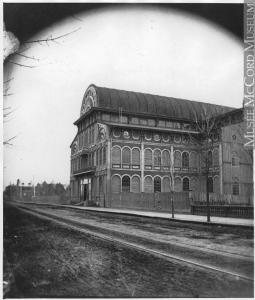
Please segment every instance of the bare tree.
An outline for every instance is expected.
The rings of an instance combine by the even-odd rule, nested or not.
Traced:
[[[58,40],[62,39],[80,30],[80,27],[74,30],[61,35],[56,36],[50,35],[45,38],[41,39],[29,40],[24,43],[21,47],[19,41],[11,32],[6,31],[4,26],[4,56],[3,54],[4,63],[7,62],[11,64],[16,65],[20,67],[31,68],[35,68],[37,64],[32,64],[25,62],[19,62],[15,61],[15,57],[21,57],[27,61],[28,60],[39,63],[40,59],[33,56],[29,56],[23,53],[29,49],[26,45],[29,44],[41,44],[39,45],[45,44],[48,46],[52,43],[58,43]],[[9,78],[3,82],[3,97],[7,97],[13,94],[9,92],[10,88],[10,84],[14,77]],[[6,122],[6,118],[11,115],[15,111],[8,107],[4,107],[3,110],[3,114],[4,122]],[[11,142],[17,137],[16,136],[12,136],[14,137],[9,138],[3,142],[3,146],[4,145],[14,146]]]
[[[202,108],[200,113],[194,111],[194,126],[196,131],[198,131],[198,136],[195,138],[196,142],[200,143],[201,149],[201,157],[203,164],[202,172],[202,176],[205,176],[205,183],[206,181],[205,187],[206,195],[207,217],[207,222],[210,222],[210,215],[209,182],[210,169],[212,166],[212,151],[215,145],[214,144],[215,136],[219,136],[220,132],[220,119],[215,112],[210,110],[203,104],[201,104]],[[190,135],[193,140],[194,136]]]

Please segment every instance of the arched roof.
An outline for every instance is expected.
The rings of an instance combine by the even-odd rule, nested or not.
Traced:
[[[205,109],[211,116],[229,112],[235,109],[235,108],[195,101],[155,95],[144,93],[128,91],[96,86],[92,84],[88,88],[84,95],[82,108],[86,105],[87,94],[92,95],[91,90],[95,91],[94,94],[94,106],[100,108],[119,112],[119,109],[122,109],[122,112],[135,113],[142,113],[148,115],[152,115],[171,119],[194,120],[194,115],[203,115]],[[81,116],[84,112],[86,111],[81,111]]]

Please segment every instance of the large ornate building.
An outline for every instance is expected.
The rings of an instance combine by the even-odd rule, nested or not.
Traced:
[[[177,193],[194,191],[198,195],[204,192],[206,185],[204,172],[207,168],[209,173],[208,186],[210,193],[224,197],[230,201],[241,201],[251,204],[253,183],[252,160],[251,153],[243,147],[243,110],[205,103],[100,87],[91,84],[86,91],[83,99],[79,119],[73,123],[77,126],[78,131],[71,145],[71,202],[97,202],[101,205],[108,206],[113,206],[113,199],[118,199],[120,207],[125,195],[131,207],[139,207],[135,201],[144,201],[149,198],[151,194],[163,195],[173,191]],[[206,149],[195,121],[195,116],[202,116],[205,111],[209,115],[220,119],[220,130],[214,133],[210,142],[210,148]],[[203,160],[205,150],[208,154],[208,161]]]

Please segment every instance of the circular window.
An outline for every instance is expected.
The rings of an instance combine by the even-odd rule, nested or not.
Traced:
[[[120,137],[121,133],[120,129],[118,128],[114,128],[113,132],[113,136],[116,137]]]
[[[168,142],[169,140],[169,136],[167,134],[163,134],[162,137],[162,138],[164,142]]]
[[[138,140],[140,137],[140,135],[138,131],[133,131],[132,134],[133,139],[134,139]]]
[[[213,139],[214,141],[218,141],[218,136],[215,132],[213,135]]]
[[[124,131],[123,134],[124,138],[129,139],[130,137],[130,135],[128,131]]]
[[[184,144],[188,144],[190,140],[189,136],[185,135],[183,135],[182,140]]]
[[[152,138],[152,137],[151,133],[145,133],[144,137],[145,135],[145,140],[151,140]]]
[[[174,136],[174,140],[176,143],[180,143],[181,141],[181,135],[176,135]]]
[[[160,135],[158,134],[154,134],[154,140],[156,141],[160,141]]]

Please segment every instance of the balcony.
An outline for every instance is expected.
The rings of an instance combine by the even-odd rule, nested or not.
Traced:
[[[77,169],[79,170],[73,171],[73,175],[75,176],[83,174],[89,174],[87,175],[92,174],[90,175],[94,174],[94,173],[96,169],[96,167],[92,166],[88,166],[88,167]]]

